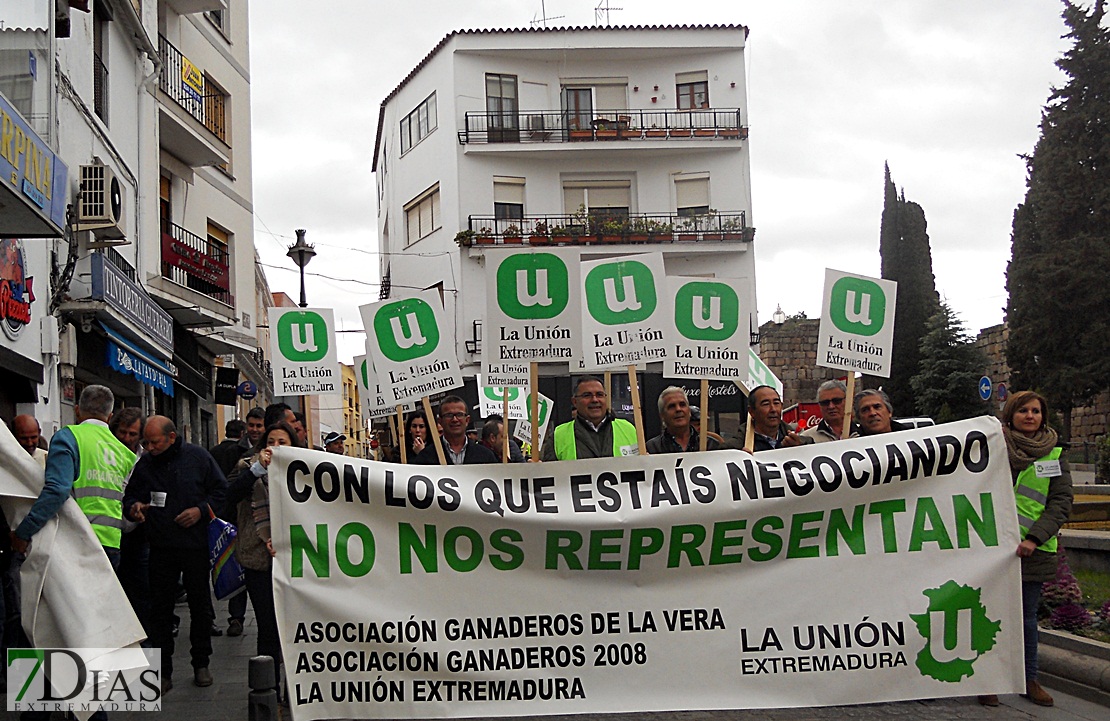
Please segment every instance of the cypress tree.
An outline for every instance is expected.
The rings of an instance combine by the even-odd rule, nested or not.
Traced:
[[[915,407],[912,379],[919,372],[921,363],[921,341],[925,334],[929,318],[936,312],[938,300],[932,268],[931,252],[924,211],[919,204],[906,200],[904,191],[899,195],[892,179],[889,166],[885,165],[884,205],[880,233],[881,276],[898,283],[890,379],[871,379],[868,384],[881,384],[891,399],[896,414],[908,415]]]
[[[1064,415],[1064,439],[1070,438],[1070,411],[1110,386],[1110,283],[1106,277],[1110,262],[1110,47],[1110,32],[1103,25],[1106,0],[1099,0],[1088,10],[1064,0],[1063,16],[1072,45],[1056,63],[1069,79],[1064,86],[1051,91],[1040,122],[1041,134],[1031,156],[1027,156],[1027,193],[1014,213],[1011,260],[1007,271],[1009,342],[1006,356],[1012,369],[1014,388],[1039,388]]]
[[[941,301],[937,310],[929,320],[926,333],[922,339],[920,370],[911,380],[918,414],[931,417],[939,423],[959,420],[989,413],[991,407],[978,396],[978,382],[987,366],[987,360],[947,302]]]

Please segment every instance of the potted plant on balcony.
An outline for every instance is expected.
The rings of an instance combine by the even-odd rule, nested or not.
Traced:
[[[597,139],[616,139],[618,136],[618,127],[616,121],[606,118],[599,118],[594,121],[594,134]]]
[[[650,242],[672,242],[673,238],[674,226],[670,223],[661,222],[649,219],[645,224]]]
[[[501,234],[502,236],[502,242],[505,244],[522,244],[523,242],[522,232],[519,226],[511,224],[504,228]]]
[[[721,226],[721,220],[718,218],[716,210],[711,208],[708,213],[700,218],[703,227],[705,231],[702,235],[702,240],[719,241],[724,237]]]
[[[624,241],[624,235],[628,226],[627,222],[623,218],[615,217],[605,219],[600,223],[599,232],[599,237],[602,243],[618,243]]]
[[[724,240],[742,240],[745,221],[743,216],[730,216],[721,222],[721,228]]]
[[[655,123],[651,127],[644,130],[644,136],[651,138],[666,138],[668,134],[668,130],[665,128],[659,128]]]
[[[698,238],[698,216],[692,216],[690,217],[681,217],[675,225],[675,232],[674,239],[677,241],[696,241]]]
[[[475,240],[478,245],[492,245],[495,241],[492,229],[483,225],[477,232]]]
[[[533,223],[533,228],[529,236],[529,245],[545,245],[550,242],[548,222],[541,220]]]
[[[550,228],[550,239],[552,243],[559,244],[569,244],[574,242],[574,237],[570,229],[561,225],[557,225]]]
[[[746,242],[753,242],[755,234],[755,227],[745,227],[742,232],[742,240]]]
[[[649,239],[649,225],[655,222],[649,219],[641,217],[634,218],[628,228],[628,241],[632,243],[646,243]]]
[[[455,242],[461,247],[469,247],[473,245],[477,236],[475,231],[469,229],[465,229],[457,232],[454,238]]]
[[[570,223],[568,229],[573,239],[584,244],[589,244],[592,240],[592,236],[595,230],[591,228],[593,221],[590,217],[588,210],[584,204],[580,204],[578,208],[570,215]]]

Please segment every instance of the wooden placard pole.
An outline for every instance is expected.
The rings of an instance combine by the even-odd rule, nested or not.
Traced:
[[[530,400],[529,417],[531,425],[531,462],[540,462],[540,446],[538,416],[538,410],[539,406],[538,399],[539,394],[538,387],[538,363],[532,360],[529,364],[529,384]]]
[[[422,402],[428,426],[429,434],[435,446],[440,465],[447,465],[447,460],[441,443],[437,424],[434,416],[429,398],[424,395]]]
[[[843,439],[849,439],[851,431],[851,422],[853,411],[855,388],[855,372],[849,372],[846,385],[847,387],[844,408],[843,426],[841,435]]]
[[[747,418],[745,424],[745,437],[742,449],[750,453],[754,453],[754,429],[750,412],[750,407],[746,411]],[[740,382],[735,382],[746,399],[749,398],[749,391],[745,385]]]
[[[503,404],[502,405],[502,445],[503,463],[509,463],[509,450],[508,421],[509,411],[508,388],[502,387]]]
[[[708,429],[707,431],[708,419],[709,397],[709,382],[707,378],[702,378],[700,384],[701,411],[702,427],[699,431],[699,450],[705,452],[707,449]]]
[[[612,399],[611,384],[612,375],[611,371],[605,371],[603,376],[604,384],[604,389],[603,389],[606,394],[607,399]]]
[[[408,464],[407,451],[407,440],[405,433],[403,410],[403,406],[399,404],[396,407],[396,420],[394,423],[393,415],[389,416],[391,425],[394,435],[398,440],[401,456],[401,464]]]
[[[642,416],[637,373],[635,364],[630,364],[628,367],[629,382],[633,406],[634,423],[637,435],[638,449],[639,455],[646,456],[647,452],[642,422]]]

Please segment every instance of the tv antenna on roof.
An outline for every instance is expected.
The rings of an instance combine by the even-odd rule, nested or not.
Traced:
[[[543,27],[547,27],[547,20],[553,20],[562,19],[566,16],[556,16],[550,17],[546,16],[545,4],[543,0],[541,0],[541,17],[537,18],[535,17],[530,21],[530,25],[534,27],[542,25]]]
[[[603,13],[605,20],[605,25],[610,26],[610,11],[622,11],[623,8],[610,7],[609,0],[600,0],[595,10],[595,25],[600,25]]]

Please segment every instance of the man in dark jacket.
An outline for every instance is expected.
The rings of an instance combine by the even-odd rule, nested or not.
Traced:
[[[781,420],[783,404],[777,390],[770,386],[758,386],[751,390],[748,397],[749,415],[748,422],[753,423],[753,452],[757,452],[814,443],[814,439],[799,436],[794,429]],[[741,426],[740,434],[743,439],[747,431],[745,426]]]
[[[458,396],[450,395],[443,399],[439,407],[438,419],[443,431],[440,439],[448,465],[497,463],[498,459],[491,451],[480,443],[469,439],[466,434],[470,419],[466,402]],[[440,465],[439,457],[433,444],[429,443],[410,463],[418,465]]]
[[[225,477],[229,474],[243,455],[243,450],[240,444],[241,438],[247,426],[242,420],[232,419],[225,424],[225,440],[208,450],[217,463]]]
[[[634,425],[613,415],[610,411],[607,395],[603,382],[595,376],[583,376],[576,379],[572,401],[575,413],[573,420],[559,425],[543,448],[541,460],[546,461],[617,457],[638,454],[639,448],[637,431]]]
[[[208,687],[213,681],[208,665],[212,650],[210,635],[214,614],[210,596],[207,527],[211,509],[223,507],[227,483],[214,459],[204,448],[184,442],[177,436],[174,422],[163,416],[153,416],[147,422],[143,433],[146,452],[136,464],[125,492],[124,505],[131,520],[145,524],[150,543],[151,641],[162,653],[162,691],[172,688],[172,663],[174,650],[173,615],[178,576],[183,577],[190,613],[190,642],[195,685]]]
[[[657,403],[661,422],[664,427],[662,433],[646,441],[646,448],[649,454],[700,452],[700,438],[698,430],[693,426],[693,414],[685,390],[677,386],[670,386],[661,392]],[[706,450],[718,450],[721,444],[710,436],[707,440]]]

